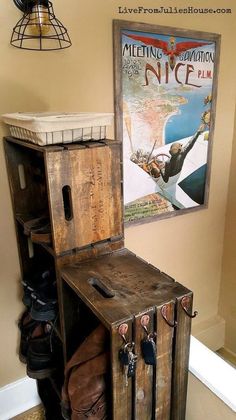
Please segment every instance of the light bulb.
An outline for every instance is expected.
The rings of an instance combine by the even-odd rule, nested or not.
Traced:
[[[34,35],[36,36],[45,35],[50,31],[50,22],[48,8],[42,5],[38,4],[32,8],[32,10],[30,16],[30,32]]]

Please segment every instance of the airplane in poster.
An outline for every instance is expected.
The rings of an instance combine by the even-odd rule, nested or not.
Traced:
[[[137,35],[138,34],[125,33],[125,37],[126,36],[143,44],[154,47],[158,49],[162,50],[163,54],[167,56],[169,61],[170,68],[173,70],[176,64],[176,59],[184,52],[191,49],[199,48],[199,47],[208,45],[210,44],[205,42],[199,41],[194,41],[176,42],[176,38],[174,36],[170,36],[168,41],[161,40],[155,37],[149,37]]]
[[[170,179],[166,183],[160,173],[158,177],[154,177],[144,170],[141,166],[134,162],[129,158],[125,157],[124,168],[124,199],[125,205],[151,194],[158,193],[178,209],[189,208],[199,206],[198,202],[194,201],[181,185],[193,174],[206,167],[207,162],[208,142],[209,141],[205,140],[207,131],[200,134],[193,147],[186,156],[181,171],[176,176],[168,178]],[[158,148],[158,152],[153,151],[152,156],[156,156],[159,160],[163,162],[171,157],[169,152],[172,144],[177,143],[173,142]],[[183,148],[186,146],[191,139],[191,136],[178,142],[182,144]],[[132,178],[132,190],[129,186],[129,183]]]

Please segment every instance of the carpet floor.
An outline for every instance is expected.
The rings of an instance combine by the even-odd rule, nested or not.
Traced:
[[[34,408],[15,417],[12,419],[10,420],[45,420],[44,411],[42,407],[38,406],[39,407],[34,407]]]

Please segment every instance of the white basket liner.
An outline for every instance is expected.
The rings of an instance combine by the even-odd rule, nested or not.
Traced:
[[[40,145],[44,145],[89,140],[100,140],[106,138],[106,126],[111,125],[113,120],[113,113],[60,113],[14,113],[12,114],[6,114],[2,115],[2,118],[5,123],[9,125],[11,135]]]
[[[63,113],[59,114],[53,113],[13,113],[11,114],[6,114],[2,115],[3,121],[7,124],[23,128],[35,132],[46,132],[61,131],[69,129],[73,129],[91,127],[104,126],[111,125],[113,118],[113,113],[69,113],[71,114]]]

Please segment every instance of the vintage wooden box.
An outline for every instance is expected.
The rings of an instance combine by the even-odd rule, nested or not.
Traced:
[[[13,138],[7,138],[5,146],[9,178],[16,220],[21,224],[33,217],[38,217],[42,214],[48,214],[50,217],[52,233],[52,242],[51,247],[56,256],[74,249],[78,249],[105,240],[117,238],[123,235],[122,216],[120,159],[120,144],[114,141],[90,142],[78,144],[50,146],[42,147]]]
[[[179,420],[185,418],[190,330],[192,302],[192,293],[187,289],[168,276],[138,257],[128,250],[123,248],[112,253],[65,267],[61,270],[61,275],[64,282],[63,288],[64,310],[63,308],[66,335],[65,340],[67,356],[71,356],[71,347],[76,328],[78,332],[83,331],[89,319],[87,309],[85,314],[82,310],[76,326],[72,320],[77,307],[76,297],[80,299],[89,309],[106,327],[110,331],[111,343],[110,349],[112,372],[111,378],[112,384],[113,420],[136,419],[136,420],[167,419]],[[135,342],[135,352],[138,356],[135,379],[128,378],[128,386],[125,373],[119,358],[119,351],[124,343],[124,338],[129,342]],[[148,333],[156,332],[156,366],[146,365],[141,353],[141,342]],[[147,332],[142,324],[145,319]],[[122,338],[123,327],[127,331]]]
[[[9,136],[4,142],[21,266],[22,277],[29,276],[42,267],[54,266],[57,277],[60,323],[56,327],[64,348],[65,362],[69,359],[76,347],[97,322],[102,322],[110,333],[112,419],[117,420],[184,420],[185,416],[192,303],[192,292],[168,276],[124,248],[123,235],[122,172],[121,144],[116,141],[89,142],[81,144],[72,144],[41,147]],[[48,216],[51,229],[51,244],[33,243],[25,233],[25,226],[30,219],[38,217],[43,214]],[[127,382],[118,355],[120,349],[124,344],[124,340],[135,342],[135,353],[138,357],[135,377]],[[147,335],[142,320],[148,320],[146,326],[148,333],[156,333],[156,366],[145,365],[141,352],[141,341]],[[128,328],[122,338],[123,327]]]

